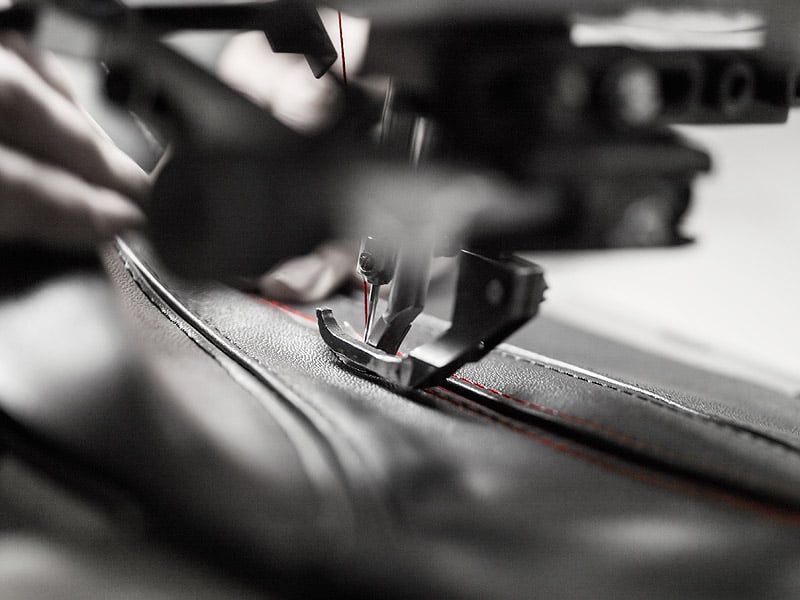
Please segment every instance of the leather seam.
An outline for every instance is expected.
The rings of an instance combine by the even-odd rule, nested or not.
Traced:
[[[528,407],[535,411],[544,413],[565,421],[570,421],[582,426],[588,427],[598,432],[609,439],[618,441],[640,451],[651,452],[658,458],[664,458],[682,466],[690,465],[699,468],[697,472],[705,475],[734,481],[747,482],[761,487],[763,484],[757,479],[742,477],[738,471],[727,469],[695,455],[683,454],[671,448],[621,432],[597,422],[556,409],[520,398],[454,373],[453,377],[471,386]]]
[[[733,424],[718,420],[712,415],[708,415],[704,413],[696,415],[692,413],[679,410],[654,398],[605,382],[594,379],[539,361],[499,348],[495,348],[488,355],[502,356],[518,362],[522,362],[532,366],[542,368],[587,383],[616,392],[624,394],[658,408],[667,410],[674,414],[704,425],[712,425],[753,441],[761,443],[770,448],[776,449],[795,456],[800,456],[800,450],[789,444],[784,444],[761,437],[751,432],[739,429]],[[424,329],[426,333],[435,335],[437,332],[423,325],[419,329]]]
[[[625,433],[621,432],[597,422],[551,407],[517,397],[479,382],[460,375],[456,373],[453,377],[477,388],[543,413],[588,427],[618,440],[628,442],[634,445],[658,451],[670,452],[670,450],[649,441],[643,440]]]
[[[514,421],[493,413],[487,409],[466,404],[429,388],[425,392],[458,408],[478,416],[486,421],[495,423],[531,439],[544,446],[577,459],[597,466],[609,472],[624,476],[641,483],[679,492],[694,497],[705,499],[715,499],[736,507],[797,526],[800,522],[800,514],[796,511],[788,509],[782,510],[754,500],[749,500],[740,496],[723,491],[714,491],[676,479],[649,472],[645,470],[639,471],[602,458],[586,451],[552,439]]]
[[[716,420],[712,415],[696,416],[691,413],[680,411],[645,395],[584,376],[538,361],[500,349],[494,349],[491,354],[497,354],[518,362],[524,363],[558,373],[562,375],[620,393],[644,402],[660,409],[667,410],[674,414],[697,423],[701,423],[705,426],[712,425],[741,437],[746,437],[749,441],[759,443],[765,447],[795,457],[800,457],[800,450],[789,444],[785,445],[765,438],[749,431],[738,429],[735,425],[722,421]]]

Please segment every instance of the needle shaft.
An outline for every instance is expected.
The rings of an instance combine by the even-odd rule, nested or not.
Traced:
[[[367,301],[367,317],[365,326],[364,339],[368,339],[371,330],[377,313],[380,285],[367,283],[368,290]]]

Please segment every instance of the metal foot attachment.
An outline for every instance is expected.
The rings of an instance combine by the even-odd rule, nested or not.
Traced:
[[[467,251],[462,251],[451,327],[437,338],[416,348],[405,355],[387,351],[371,344],[348,333],[341,327],[330,309],[317,309],[318,325],[322,338],[345,365],[375,375],[403,388],[420,388],[438,385],[465,363],[477,361],[517,329],[536,315],[546,287],[542,270],[539,266],[518,257],[489,258]],[[399,326],[405,330],[397,335],[402,339],[408,330],[408,324],[403,321]],[[394,320],[384,315],[382,319],[390,325]]]

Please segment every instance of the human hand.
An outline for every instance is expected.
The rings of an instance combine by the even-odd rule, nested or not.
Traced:
[[[143,214],[133,201],[141,201],[149,191],[149,178],[133,161],[112,143],[93,120],[78,106],[54,57],[33,48],[17,33],[2,33],[0,37],[0,139],[0,241],[23,241],[64,248],[85,249],[124,230],[142,224]]]

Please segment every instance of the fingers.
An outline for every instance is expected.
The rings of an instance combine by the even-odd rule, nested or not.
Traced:
[[[115,190],[131,198],[140,199],[145,197],[149,189],[149,178],[132,160],[109,141],[98,134],[82,112],[71,100],[56,89],[20,56],[6,48],[0,48],[0,115],[0,140],[40,160],[76,174],[90,183]]]
[[[320,300],[330,295],[345,284],[357,278],[355,268],[358,245],[353,242],[338,241],[326,243],[307,255],[291,259],[281,264],[257,281],[257,287],[262,294],[273,299],[288,302],[312,302]]]
[[[44,81],[70,101],[75,102],[76,99],[70,85],[67,77],[58,61],[52,54],[40,50],[30,45],[20,33],[11,30],[0,32],[0,45],[14,53],[25,61]]]
[[[21,58],[49,85],[76,106],[83,117],[96,134],[105,140],[111,141],[109,137],[99,124],[80,106],[61,62],[51,53],[32,46],[22,35],[14,31],[0,32],[0,45],[15,53]]]
[[[111,142],[85,112],[77,106],[66,77],[53,57],[32,47],[18,34],[6,32],[0,35],[0,141],[0,165],[0,239],[34,241],[57,247],[87,248],[143,221],[143,213],[122,195],[139,199],[145,197],[149,189],[149,180],[146,174]]]
[[[144,220],[142,212],[131,202],[115,191],[91,185],[79,177],[53,166],[38,161],[15,150],[0,145],[0,239],[8,241],[33,241],[64,248],[87,248],[124,230],[142,224]]]

